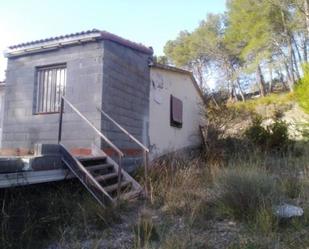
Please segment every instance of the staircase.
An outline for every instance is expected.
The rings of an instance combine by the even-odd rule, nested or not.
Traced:
[[[59,120],[58,143],[60,147],[61,158],[64,163],[102,206],[114,204],[121,199],[129,199],[138,196],[143,190],[141,186],[126,172],[122,169],[121,162],[124,155],[122,151],[115,145],[99,130],[69,101],[62,95],[61,100]],[[69,152],[61,142],[62,132],[62,122],[64,110],[64,105],[65,103],[83,120],[118,154],[119,161],[117,163],[109,157],[105,155],[85,157],[77,158]],[[147,180],[147,165],[149,149],[141,143],[106,113],[102,110],[98,109],[101,114],[105,116],[117,127],[133,141],[139,145],[144,151],[145,183]],[[145,193],[147,196],[147,189],[145,188]]]
[[[142,187],[127,173],[123,170],[119,171],[119,165],[115,163],[112,159],[107,156],[99,156],[77,157],[73,156],[64,146],[60,144],[60,151],[62,156],[62,160],[64,163],[70,170],[81,182],[99,203],[103,206],[114,204],[120,199],[122,200],[126,200],[134,198],[140,195],[143,191]]]

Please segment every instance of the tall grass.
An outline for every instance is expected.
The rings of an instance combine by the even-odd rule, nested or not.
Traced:
[[[30,249],[43,248],[54,241],[59,241],[60,237],[67,241],[79,239],[79,241],[86,237],[90,236],[93,228],[101,229],[118,220],[119,220],[115,210],[107,209],[102,209],[84,189],[78,181],[74,181],[51,183],[53,184],[44,184],[1,190],[0,195],[1,205],[0,222],[1,220],[0,233],[0,248],[15,249],[16,248]],[[68,228],[73,228],[68,232]]]
[[[278,204],[282,195],[274,178],[262,169],[256,168],[244,168],[240,167],[235,169],[227,169],[222,171],[215,184],[215,190],[217,198],[216,202],[219,209],[222,209],[223,213],[228,215],[234,218],[248,221],[256,218],[259,213],[260,212],[265,209],[271,209],[274,204]]]
[[[165,158],[153,166],[150,172],[150,186],[151,188],[150,197],[152,205],[157,206],[161,206],[167,212],[171,214],[188,216],[193,220],[201,213],[205,212],[205,202],[207,198],[207,185],[209,184],[207,181],[207,173],[200,157],[192,160],[185,160],[182,158]]]

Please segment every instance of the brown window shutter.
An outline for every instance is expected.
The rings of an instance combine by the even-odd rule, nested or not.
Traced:
[[[181,100],[177,98],[172,95],[171,96],[171,125],[177,127],[182,127],[183,121],[183,104]]]

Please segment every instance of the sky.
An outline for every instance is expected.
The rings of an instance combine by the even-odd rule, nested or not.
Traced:
[[[181,0],[107,0],[54,0],[2,0],[0,5],[0,81],[5,79],[6,60],[3,55],[3,52],[8,46],[24,42],[77,32],[94,28],[108,31],[127,39],[153,47],[155,55],[163,55],[163,50],[165,43],[169,40],[175,39],[181,30],[193,31],[198,25],[201,20],[205,19],[207,13],[222,13],[225,9],[225,0],[193,0],[189,1]]]

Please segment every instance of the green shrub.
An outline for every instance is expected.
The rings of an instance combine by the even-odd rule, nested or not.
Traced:
[[[268,130],[269,134],[268,138],[267,145],[269,149],[274,150],[285,151],[290,143],[291,143],[288,136],[288,126],[285,121],[276,120],[272,125],[268,126]]]
[[[309,65],[308,63],[303,65],[304,76],[303,77],[297,84],[295,88],[295,92],[296,98],[301,107],[305,110],[305,112],[309,113]]]
[[[250,142],[254,145],[259,147],[263,151],[274,151],[285,152],[289,146],[292,144],[288,136],[288,126],[286,122],[276,119],[274,123],[266,127],[266,128],[262,126],[262,117],[256,117],[253,121],[251,126],[245,131],[245,135]]]
[[[245,136],[255,145],[262,147],[264,147],[267,145],[267,141],[270,135],[267,129],[265,129],[262,125],[262,118],[259,116],[258,116],[253,119],[252,124],[245,132]]]

